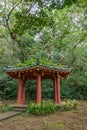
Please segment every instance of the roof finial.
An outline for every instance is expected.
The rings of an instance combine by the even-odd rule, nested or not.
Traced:
[[[40,65],[40,60],[38,56],[36,63],[38,65]]]

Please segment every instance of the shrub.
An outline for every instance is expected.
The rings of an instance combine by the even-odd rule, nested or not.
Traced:
[[[42,102],[37,104],[35,103],[30,102],[32,103],[30,103],[26,112],[27,113],[35,114],[38,115],[43,114],[41,115],[47,114],[54,113],[54,112],[56,109],[56,105],[51,101],[42,101]]]
[[[70,99],[68,100],[62,101],[60,105],[57,106],[57,110],[66,111],[74,109],[76,109],[78,104],[76,100],[72,100]]]
[[[9,104],[0,104],[0,112],[6,112],[12,110],[12,106]]]

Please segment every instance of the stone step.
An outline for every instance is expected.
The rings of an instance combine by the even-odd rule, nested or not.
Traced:
[[[18,108],[25,109],[29,106],[27,105],[17,105],[19,104],[11,106],[14,108]]]
[[[24,105],[26,104],[22,105],[14,104],[13,106],[12,104],[12,109],[13,107],[12,111],[7,112],[3,113],[0,113],[0,121],[5,119],[18,115],[16,114],[20,114],[27,109],[28,105]]]
[[[26,110],[26,109],[21,108],[23,109],[19,108],[13,108],[13,111],[18,111],[22,112]]]
[[[28,105],[20,105],[16,104],[18,105],[13,105],[13,111],[23,112],[24,111],[27,109]]]

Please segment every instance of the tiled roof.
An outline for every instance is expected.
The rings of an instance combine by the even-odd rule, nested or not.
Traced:
[[[15,72],[20,71],[21,71],[24,70],[22,71],[29,69],[39,68],[46,69],[54,70],[57,71],[55,70],[67,71],[71,71],[72,69],[73,68],[62,67],[64,68],[60,67],[49,66],[41,65],[31,65],[33,66],[21,67],[12,67],[12,66],[5,69],[6,72],[11,72],[9,71],[13,72],[17,71]]]

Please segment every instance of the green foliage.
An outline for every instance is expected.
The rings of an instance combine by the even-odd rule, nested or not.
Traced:
[[[10,104],[2,103],[0,105],[0,112],[4,112],[11,111],[12,110],[12,106]]]
[[[40,30],[42,30],[44,26],[48,26],[52,25],[53,21],[52,22],[52,18],[50,18],[46,12],[47,11],[41,10],[39,14],[39,11],[38,14],[35,14],[29,13],[28,9],[23,9],[23,11],[22,9],[20,13],[20,11],[15,13],[16,20],[15,24],[13,28],[13,32],[18,34],[19,36],[23,34],[24,34],[25,31],[29,29],[36,33],[36,32],[40,32]]]
[[[79,99],[86,100],[87,98],[87,86],[80,86],[76,87],[75,91],[76,89],[76,93],[74,97],[77,99]]]
[[[50,114],[55,112],[56,108],[56,105],[51,101],[42,101],[42,102],[38,104],[34,103],[31,102],[28,107],[27,111],[25,112],[29,114],[29,113],[39,115],[43,114],[42,115],[46,114]]]
[[[6,83],[8,80],[8,76],[6,76],[6,75],[2,73],[0,76],[0,89],[4,90],[5,86],[6,88]]]
[[[3,98],[4,93],[3,95],[3,93],[4,92],[0,90],[0,102]]]
[[[42,83],[42,100],[48,100],[52,99],[53,101],[54,97],[54,91],[53,82],[50,80],[43,80]],[[26,83],[26,97],[27,101],[35,101],[36,99],[36,81],[34,81],[28,80]]]
[[[87,99],[87,92],[86,94],[87,90],[87,86],[76,86],[78,87],[74,86],[61,86],[61,98],[64,99],[74,99],[79,100],[83,99],[81,100]]]
[[[72,99],[68,100],[70,99],[63,101],[62,100],[61,105],[60,103],[57,107],[57,110],[63,111],[67,111],[72,110],[77,108],[78,104],[79,103],[75,100],[70,100]]]
[[[32,102],[30,103],[26,112],[28,114],[42,115],[54,113],[56,110],[61,111],[67,111],[72,110],[77,108],[78,104],[79,103],[75,100],[67,99],[69,100],[62,101],[61,104],[57,105],[59,104],[52,103],[54,102],[47,100],[49,101],[42,101],[41,103],[37,104]]]
[[[17,81],[14,79],[9,79],[9,82],[8,80],[7,85],[5,89],[5,99],[8,100],[8,99],[13,100],[17,99],[17,92],[18,88]]]
[[[32,58],[32,59],[24,61],[24,63],[20,63],[15,66],[17,67],[26,67],[31,66],[36,64],[36,59]]]
[[[58,64],[54,63],[50,60],[48,60],[44,58],[39,59],[37,58],[32,58],[28,60],[26,60],[22,63],[19,63],[14,66],[17,67],[27,67],[37,65],[41,65],[49,67],[57,67],[61,68],[65,66],[61,64]]]
[[[54,98],[54,92],[53,81],[49,80],[43,80],[42,85],[42,99],[45,100],[53,100]]]
[[[37,63],[37,59],[39,56],[40,60],[40,64],[47,66],[63,67],[63,65],[68,67],[72,67],[73,68],[73,72],[72,73],[66,80],[62,80],[61,85],[62,83],[61,90],[61,97],[62,99],[67,98],[74,99],[72,98],[79,99],[87,99],[87,93],[86,95],[87,89],[87,11],[86,7],[87,5],[87,1],[85,0],[66,0],[62,1],[62,3],[58,0],[56,2],[53,0],[49,7],[48,4],[49,2],[43,4],[42,0],[36,0],[34,1],[30,0],[26,0],[22,1],[16,0],[12,1],[12,0],[5,1],[1,0],[0,11],[0,29],[2,30],[0,33],[0,99],[5,96],[6,99],[13,98],[15,99],[17,95],[17,83],[16,81],[6,77],[1,71],[3,67],[10,65],[18,67],[24,67],[31,66]],[[51,82],[46,86],[44,81],[42,90],[43,92],[43,98],[47,98],[45,96],[46,94],[48,99],[49,98],[53,98],[53,89],[54,88],[50,87],[52,83]],[[30,94],[32,99],[35,99],[36,95],[34,94],[36,91],[35,87],[36,88],[35,84],[31,83],[30,82],[31,85],[27,87],[28,92],[27,97],[28,99]],[[38,8],[41,10],[37,10],[33,13],[31,13],[31,9],[34,4],[34,8],[37,2],[38,4]],[[5,90],[3,94],[2,89]],[[6,4],[5,8],[3,5],[5,5]],[[33,95],[32,93],[33,90]]]
[[[17,95],[17,81],[6,75],[2,73],[0,77],[0,100],[9,99],[16,99]]]
[[[36,98],[36,81],[34,81],[28,80],[26,83],[26,97],[27,101],[33,101],[34,100],[35,102]]]
[[[71,99],[76,98],[76,96],[75,87],[66,86],[62,86],[61,84],[61,98],[64,99]]]

